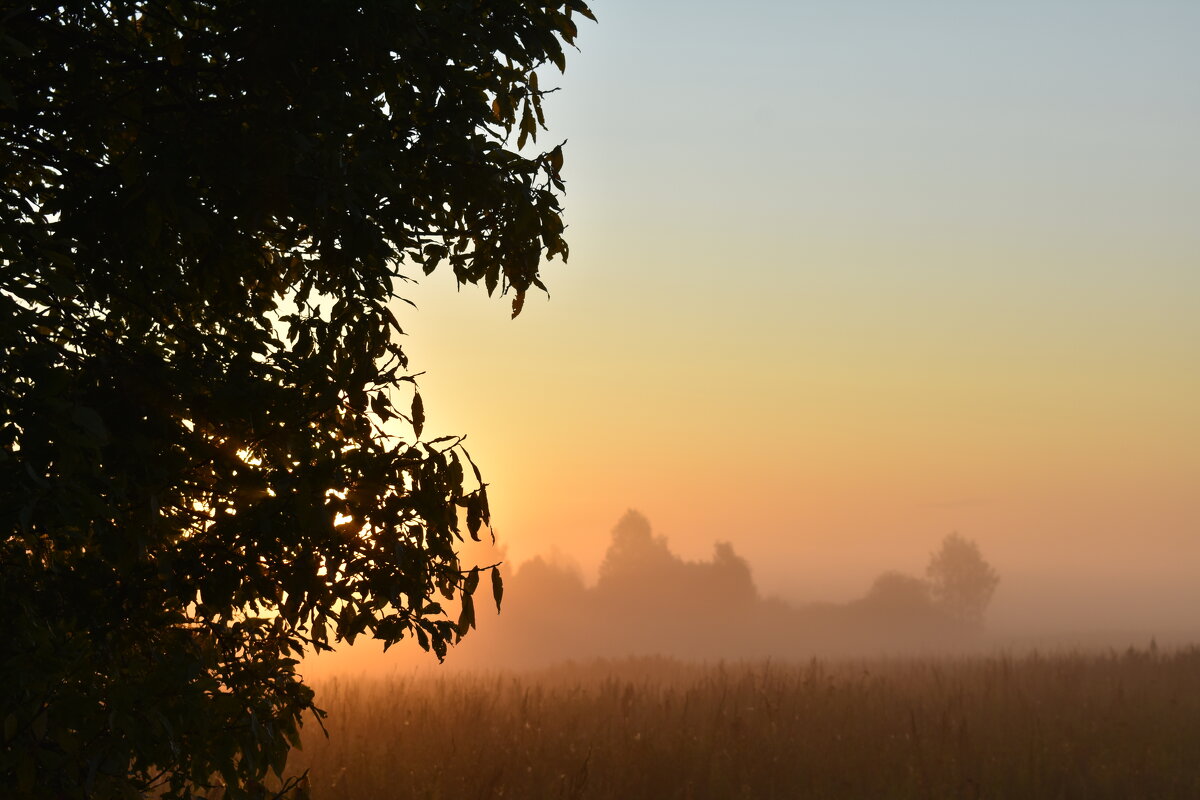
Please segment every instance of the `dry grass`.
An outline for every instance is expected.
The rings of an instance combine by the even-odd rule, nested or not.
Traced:
[[[1162,655],[1145,653],[868,661],[833,663],[694,666],[659,660],[616,662],[531,673],[489,676],[448,675],[367,682],[335,680],[318,685],[318,700],[329,712],[327,741],[315,725],[306,726],[305,751],[295,754],[289,769],[308,769],[315,800],[415,798],[1053,798],[1200,798],[1200,651],[1192,649]]]

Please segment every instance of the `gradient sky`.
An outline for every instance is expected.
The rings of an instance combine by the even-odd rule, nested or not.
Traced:
[[[547,148],[565,139],[570,263],[552,262],[544,272],[552,298],[530,297],[520,318],[508,321],[508,304],[436,274],[408,293],[420,308],[403,319],[433,433],[463,433],[491,484],[496,531],[513,562],[557,550],[593,572],[617,520],[628,506],[641,509],[684,557],[707,558],[715,540],[728,540],[750,561],[761,589],[796,600],[847,599],[888,567],[920,572],[932,548],[953,529],[977,541],[1005,580],[995,602],[1001,614],[1044,603],[1048,587],[1062,582],[1062,613],[1099,604],[1106,614],[1149,620],[1165,602],[1200,603],[1200,483],[1200,4],[1194,0],[958,2],[706,2],[595,0],[599,25],[583,22],[580,43],[548,104]]]

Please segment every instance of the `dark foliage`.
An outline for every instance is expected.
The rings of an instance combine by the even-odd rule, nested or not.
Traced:
[[[481,574],[458,563],[457,543],[488,528],[484,482],[456,438],[422,439],[424,414],[390,308],[405,273],[447,265],[457,280],[511,295],[515,316],[545,257],[567,256],[560,206],[562,147],[531,155],[522,149],[544,123],[536,67],[561,67],[577,32],[572,14],[592,17],[583,0],[382,0],[374,2],[160,0],[156,2],[81,2],[5,7],[0,14],[0,336],[0,721],[0,787],[22,797],[132,797],[153,786],[176,797],[219,776],[234,798],[283,762],[314,696],[294,671],[301,649],[369,635],[391,644],[410,634],[441,656],[474,621],[472,595]]]

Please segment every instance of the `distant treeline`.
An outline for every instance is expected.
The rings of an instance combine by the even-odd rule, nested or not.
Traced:
[[[579,569],[539,557],[524,563],[508,580],[503,614],[485,619],[452,656],[452,661],[524,666],[603,657],[656,654],[706,660],[960,649],[981,629],[985,610],[999,579],[973,542],[953,533],[932,556],[924,578],[891,571],[880,575],[861,598],[845,604],[826,603],[797,606],[759,594],[747,563],[728,542],[717,543],[711,561],[688,562],[671,552],[664,536],[655,536],[646,517],[629,510],[615,528],[595,586],[586,585]]]

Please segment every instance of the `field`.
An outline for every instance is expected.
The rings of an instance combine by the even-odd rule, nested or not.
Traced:
[[[654,659],[565,666],[541,672],[360,680],[334,679],[318,684],[318,702],[329,712],[327,740],[314,722],[305,726],[305,749],[294,755],[288,771],[307,770],[315,800],[415,798],[1099,798],[1200,798],[1200,649],[1160,653],[1152,651],[830,662],[693,665]]]

